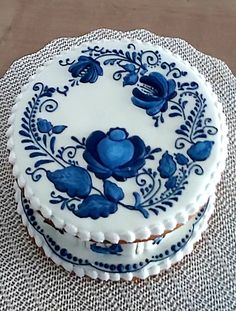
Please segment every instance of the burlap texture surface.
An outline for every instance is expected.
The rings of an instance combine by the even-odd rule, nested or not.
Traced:
[[[185,310],[215,310],[219,311],[236,310],[236,236],[235,232],[236,224],[235,218],[236,210],[236,79],[226,65],[221,61],[201,53],[184,41],[177,39],[160,37],[144,30],[138,30],[125,33],[108,30],[98,30],[87,35],[77,38],[61,38],[54,41],[37,53],[24,57],[14,63],[0,81],[0,155],[1,159],[0,184],[0,311],[26,311],[43,310],[49,311],[106,310],[149,310]],[[209,223],[209,229],[204,233],[202,241],[197,243],[193,252],[176,265],[154,277],[139,282],[104,282],[86,278],[80,279],[52,263],[37,247],[29,237],[16,212],[16,205],[14,201],[13,181],[6,148],[7,138],[6,139],[7,122],[15,97],[20,91],[21,86],[25,84],[38,67],[61,51],[89,40],[105,38],[120,38],[122,37],[135,38],[159,44],[182,56],[198,69],[212,85],[223,105],[223,109],[226,115],[229,132],[229,143],[227,164],[220,183],[217,188],[217,196],[215,212]]]

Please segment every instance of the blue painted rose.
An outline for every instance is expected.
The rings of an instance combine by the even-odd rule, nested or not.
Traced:
[[[87,161],[89,170],[95,173],[98,178],[103,179],[113,176],[116,180],[123,181],[136,175],[138,171],[145,163],[146,147],[142,139],[136,135],[128,138],[128,134],[126,130],[122,128],[111,128],[107,134],[101,131],[95,131],[86,139],[86,148],[83,157]]]
[[[147,76],[142,76],[139,81],[144,84],[140,88],[133,88],[133,95],[132,100],[133,104],[141,108],[146,109],[146,113],[151,116],[152,116],[160,112],[165,112],[168,107],[168,101],[176,96],[176,90],[175,92],[176,84],[173,79],[168,80],[161,74],[156,72],[152,72]]]
[[[80,56],[77,62],[76,62],[71,65],[70,66],[68,70],[72,75],[73,78],[80,78],[80,82],[85,83],[93,83],[97,81],[98,77],[103,75],[103,70],[99,62],[90,57],[86,56]]]

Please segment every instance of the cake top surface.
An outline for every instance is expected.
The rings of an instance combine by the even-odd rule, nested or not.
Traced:
[[[131,242],[137,239],[145,239],[153,235],[161,235],[166,230],[174,229],[178,223],[183,223],[203,205],[213,191],[223,169],[226,155],[226,127],[220,104],[210,85],[198,71],[178,56],[163,48],[146,43],[124,39],[120,40],[106,40],[84,43],[54,58],[38,69],[36,73],[22,89],[16,100],[10,120],[9,139],[10,161],[13,165],[13,172],[26,197],[30,200],[33,208],[41,211],[44,217],[50,218],[55,225],[84,240],[109,241],[116,243],[120,240]]]

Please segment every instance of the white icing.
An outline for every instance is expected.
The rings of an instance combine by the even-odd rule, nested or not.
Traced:
[[[158,216],[151,214],[146,220],[141,213],[120,207],[117,212],[106,218],[93,219],[74,216],[70,211],[49,203],[50,194],[53,189],[52,185],[45,177],[37,182],[32,181],[31,177],[24,172],[28,166],[33,167],[35,160],[29,158],[29,152],[24,149],[19,133],[22,115],[28,101],[32,99],[33,94],[32,87],[36,82],[40,81],[51,86],[58,86],[63,87],[71,77],[67,67],[58,66],[58,61],[65,58],[76,59],[87,46],[102,45],[108,48],[115,48],[118,44],[120,48],[125,48],[130,41],[124,39],[120,41],[114,40],[105,40],[97,42],[85,43],[80,46],[62,54],[38,69],[36,75],[31,77],[29,83],[22,88],[22,92],[17,98],[12,110],[12,114],[9,120],[10,127],[7,134],[9,138],[8,145],[10,152],[9,160],[13,165],[13,173],[19,185],[24,191],[26,198],[30,200],[33,209],[40,210],[45,218],[50,218],[58,228],[63,228],[72,235],[78,235],[81,240],[88,241],[92,239],[99,242],[106,240],[116,244],[120,240],[131,242],[137,239],[146,239],[153,234],[160,235],[166,230],[173,230],[178,223],[186,223],[189,216],[195,213],[205,203],[219,181],[225,162],[227,144],[225,118],[222,112],[222,108],[210,85],[198,71],[178,56],[163,48],[138,41],[133,41],[139,49],[159,50],[167,62],[175,61],[178,67],[188,72],[187,81],[197,81],[208,105],[206,109],[208,117],[212,119],[212,124],[218,128],[218,134],[209,138],[215,142],[210,157],[200,165],[204,168],[204,175],[200,176],[193,174],[189,176],[189,183],[177,202],[165,212],[160,211]],[[101,130],[106,133],[111,127],[124,127],[129,132],[130,136],[137,135],[141,137],[146,145],[151,145],[152,148],[159,147],[172,153],[176,152],[174,142],[176,138],[175,130],[181,123],[180,118],[166,118],[165,123],[158,128],[154,128],[152,118],[146,114],[144,110],[134,106],[130,100],[133,91],[131,86],[122,87],[121,83],[111,79],[114,70],[113,66],[105,66],[104,71],[104,79],[100,79],[94,84],[81,84],[77,87],[72,88],[65,98],[57,94],[52,98],[57,100],[60,108],[53,113],[47,113],[43,116],[49,119],[54,124],[63,124],[67,125],[66,135],[60,136],[60,145],[66,146],[71,143],[70,136],[87,137],[93,130]],[[125,191],[125,204],[133,204],[132,192],[137,190],[134,183],[134,179],[129,179],[125,182],[116,182]],[[102,190],[102,182],[91,173],[94,185]],[[157,154],[156,161],[148,161],[149,167],[155,169],[161,157]],[[82,157],[78,159],[81,165],[86,168],[86,163]],[[50,170],[59,169],[53,162],[50,166]],[[182,77],[178,81],[182,82],[187,80]],[[190,103],[186,111],[191,109]]]

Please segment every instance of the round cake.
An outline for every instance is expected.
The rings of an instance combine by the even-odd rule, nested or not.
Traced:
[[[220,104],[210,85],[198,71],[188,63],[164,48],[135,40],[115,39],[84,43],[64,52],[43,65],[23,88],[17,97],[9,122],[8,139],[9,157],[17,183],[17,200],[23,220],[39,246],[43,246],[47,256],[80,275],[87,275],[104,279],[130,279],[134,277],[142,278],[156,273],[182,256],[186,249],[190,249],[205,227],[213,206],[213,195],[225,164],[227,145],[225,118]]]

